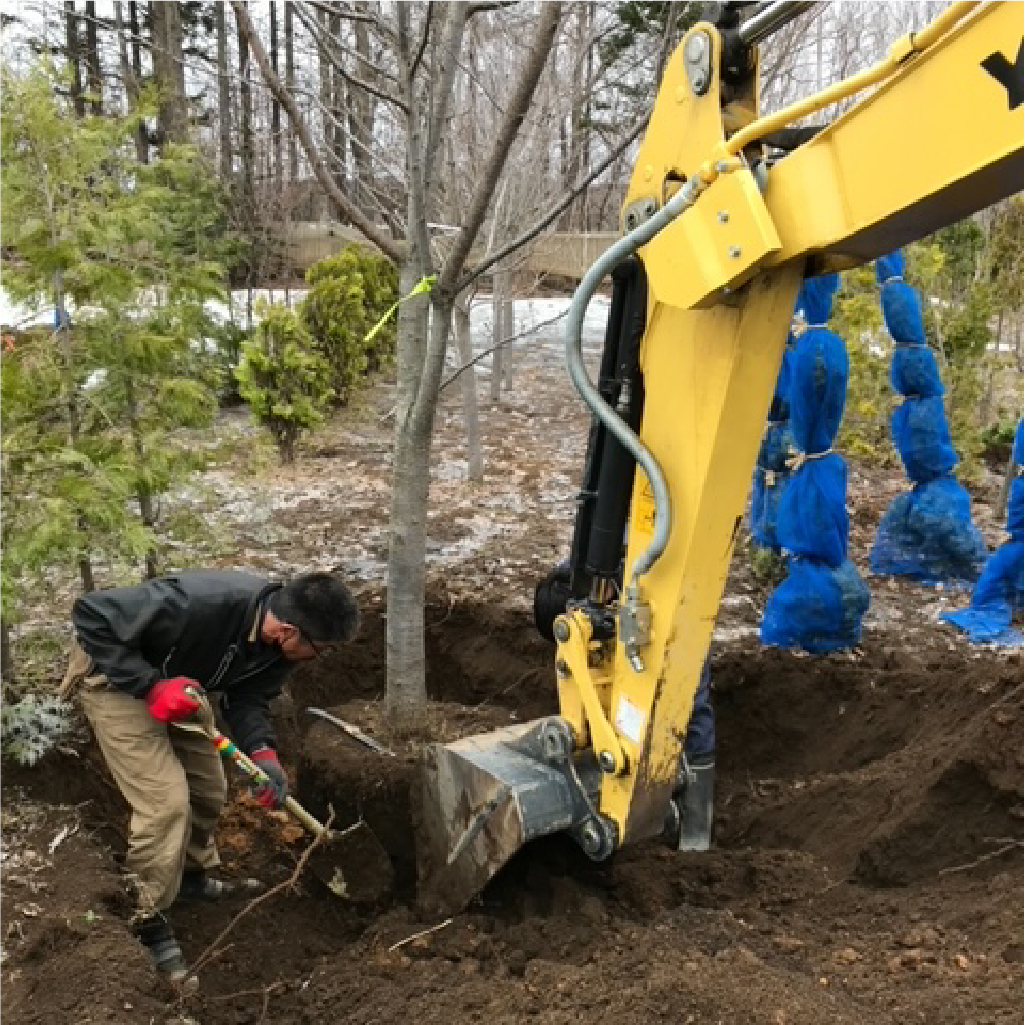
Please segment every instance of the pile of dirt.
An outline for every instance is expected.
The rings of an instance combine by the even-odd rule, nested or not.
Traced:
[[[91,822],[112,820],[111,792],[92,762],[71,776],[67,757],[18,776],[33,802],[90,801],[76,812],[85,826],[55,849],[52,863],[31,877],[48,887],[34,900],[47,910],[35,920],[19,909],[27,893],[5,883],[5,920],[21,932],[5,940],[4,1008],[11,1021],[79,1020],[162,1021],[184,1014],[206,1025],[395,1021],[412,1014],[429,1023],[597,1020],[758,1023],[992,1023],[1021,1021],[1022,655],[972,649],[938,633],[907,651],[892,632],[871,633],[860,651],[817,659],[758,647],[750,636],[718,645],[713,661],[718,771],[715,851],[683,855],[653,842],[626,848],[605,864],[592,864],[571,841],[555,836],[523,849],[463,914],[438,922],[416,912],[410,804],[421,740],[449,739],[552,712],[551,649],[538,638],[524,608],[476,604],[435,592],[428,612],[431,691],[440,701],[412,734],[391,732],[382,710],[384,622],[372,603],[352,659],[311,667],[295,680],[291,711],[296,792],[319,815],[333,809],[338,827],[362,819],[388,852],[393,885],[369,903],[332,895],[311,862],[292,884],[259,904],[176,908],[170,916],[189,960],[203,962],[198,993],[175,997],[161,988],[128,931],[123,891],[116,875],[117,829],[92,835]],[[309,839],[295,824],[236,795],[221,826],[220,841],[228,875],[259,875],[273,886],[291,878]],[[304,710],[312,704],[328,708],[393,750],[394,756],[378,754]],[[57,820],[47,820],[30,845],[44,851]]]
[[[5,769],[3,812],[3,1018],[31,1025],[48,1025],[55,1021],[101,1021],[119,1025],[132,1025],[140,1021],[164,1021],[175,998],[174,989],[155,978],[148,956],[127,929],[126,918],[131,906],[125,883],[108,853],[87,830],[79,808],[62,802],[75,783],[54,790],[46,778],[37,779],[31,798],[9,778]],[[63,758],[64,769],[77,769],[72,759]]]

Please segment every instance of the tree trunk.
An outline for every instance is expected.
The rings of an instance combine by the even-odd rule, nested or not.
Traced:
[[[332,158],[334,133],[331,117],[333,108],[332,97],[332,67],[324,43],[317,40],[319,93],[323,142],[322,151],[336,189],[338,185],[337,168]],[[326,34],[328,30],[328,14],[319,6],[317,12],[317,19],[323,33]]]
[[[227,186],[233,180],[233,160],[231,136],[231,115],[230,72],[228,52],[228,36],[224,5],[218,2],[214,7],[217,44],[219,163],[222,182]]]
[[[94,116],[101,117],[103,112],[102,91],[102,69],[100,60],[98,40],[98,26],[96,14],[96,6],[94,0],[86,0],[85,8],[86,16],[86,58],[88,85],[91,96],[91,111]]]
[[[254,146],[252,120],[252,95],[249,77],[250,57],[249,41],[240,23],[238,25],[239,72],[240,80],[241,131],[242,140],[241,151],[242,177],[242,189],[244,200],[251,207],[254,197]]]
[[[563,187],[567,192],[580,177],[583,154],[584,114],[586,99],[583,81],[583,66],[585,59],[583,49],[586,37],[586,5],[577,5],[577,16],[574,20],[575,28],[575,43],[571,68],[571,95],[570,128],[568,144],[568,165],[563,182]],[[581,216],[582,198],[570,208],[570,230],[582,230]]]
[[[475,482],[482,482],[484,478],[484,463],[477,401],[475,368],[471,363],[473,357],[470,313],[468,303],[464,300],[456,303],[454,310],[454,332],[460,366],[467,366],[461,375],[462,400],[467,443],[468,480]]]
[[[68,58],[72,72],[71,93],[76,117],[81,118],[85,116],[85,100],[83,95],[80,56],[80,41],[75,1],[71,0],[66,0],[64,7],[65,11],[66,47]]]
[[[137,109],[140,91],[139,78],[129,58],[126,40],[121,0],[115,0],[113,7],[115,19],[116,33],[121,72],[130,109]],[[140,119],[133,134],[138,160],[143,164],[148,162],[148,136],[144,120]]]
[[[1023,334],[1025,334],[1025,327],[1023,327],[1023,322],[1022,311],[1019,311],[1019,315],[1015,319],[1015,339],[1014,346],[1016,366],[1019,374],[1025,372],[1025,354],[1023,354]]]
[[[188,139],[188,118],[184,74],[183,39],[180,7],[177,2],[155,2],[150,4],[153,42],[152,54],[154,77],[159,92],[158,111],[158,122],[161,147],[167,142],[182,143]]]
[[[373,128],[376,110],[376,100],[369,92],[350,89],[350,101],[348,107],[348,118],[354,175],[353,195],[356,202],[365,203],[373,186],[373,170],[371,160],[373,141]],[[370,77],[370,38],[366,23],[357,19],[353,24],[356,52],[364,59],[356,64],[361,77]],[[354,5],[365,12],[369,5],[363,0]]]
[[[138,403],[134,381],[130,376],[126,383],[129,427],[136,461],[137,478],[136,495],[139,507],[141,520],[145,528],[152,530],[156,524],[156,517],[153,496],[149,488],[145,483],[145,447],[139,419]],[[156,551],[152,545],[147,551],[145,556],[146,578],[153,579],[158,575]]]
[[[503,290],[502,323],[503,338],[508,340],[503,349],[503,383],[505,390],[512,392],[513,370],[513,344],[512,339],[515,333],[511,281],[511,274],[506,274]]]
[[[423,367],[428,327],[428,304],[419,297],[399,306],[397,347],[399,404],[396,415],[388,570],[388,596],[386,638],[388,683],[385,702],[393,721],[400,726],[426,699],[424,625],[426,528],[432,425],[418,422],[411,409]],[[399,294],[407,296],[422,274],[419,267],[413,259],[405,261],[400,272]],[[435,309],[430,320],[430,332],[447,331],[451,315],[450,307],[447,316]]]
[[[15,671],[11,639],[11,632],[10,625],[0,617],[0,678],[5,683],[9,684],[15,682]]]
[[[291,466],[295,464],[296,458],[296,435],[289,431],[282,434],[278,439],[278,444],[279,454],[282,465]]]
[[[274,170],[276,186],[280,191],[283,181],[283,156],[281,134],[281,107],[276,97],[271,96],[271,127],[274,157]],[[273,69],[277,73],[279,68],[278,51],[278,38],[277,5],[273,0],[269,4],[270,34],[270,56]]]
[[[293,0],[287,0],[284,4],[284,34],[285,56],[285,87],[290,94],[294,94],[295,88],[294,57]],[[290,123],[288,134],[289,172],[289,180],[293,182],[298,181],[298,150],[296,134]]]
[[[346,84],[340,69],[332,62],[330,66],[330,132],[326,136],[332,156],[334,176],[339,189],[347,191],[348,178],[346,132]],[[331,14],[328,21],[328,31],[332,40],[337,40],[341,33],[341,18],[339,14]]]
[[[141,87],[142,79],[142,67],[140,33],[140,26],[137,3],[133,0],[128,4],[129,14],[129,29],[131,37],[131,65],[135,83],[137,87]],[[136,148],[140,163],[148,163],[149,157],[149,132],[144,120],[139,120],[136,132]]]
[[[58,333],[63,364],[63,376],[66,393],[66,405],[68,420],[68,438],[69,448],[76,449],[79,436],[79,415],[76,383],[74,379],[73,366],[73,354],[71,348],[70,323],[66,307],[61,272],[56,272],[54,288],[55,310],[58,322]],[[77,561],[83,590],[89,592],[95,590],[95,581],[88,553],[81,553]],[[86,525],[81,515],[78,521],[80,529],[84,536]]]
[[[504,323],[504,293],[505,277],[504,273],[497,272],[492,275],[492,355],[490,385],[490,397],[492,404],[499,404],[501,396],[501,387],[504,375]]]

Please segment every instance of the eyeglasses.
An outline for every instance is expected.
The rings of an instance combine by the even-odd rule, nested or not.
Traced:
[[[300,636],[317,657],[333,653],[336,649],[336,645],[318,645],[302,628],[292,624],[294,628]]]

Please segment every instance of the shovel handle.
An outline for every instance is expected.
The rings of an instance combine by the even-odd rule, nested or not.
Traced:
[[[262,784],[270,782],[268,776],[243,752],[228,738],[219,732],[215,732],[209,737],[223,756],[230,758],[255,782]],[[313,836],[318,836],[326,832],[325,826],[293,798],[287,795],[284,804],[286,810],[304,826]]]
[[[256,783],[265,784],[270,783],[268,775],[230,740],[217,730],[203,692],[198,687],[186,687],[186,693],[202,703],[207,709],[207,721],[196,721],[195,725],[186,728],[200,729],[211,741],[222,756],[230,759],[247,775]],[[326,827],[291,796],[287,796],[284,803],[285,809],[313,835],[317,836],[329,832]],[[184,727],[186,723],[178,723]]]

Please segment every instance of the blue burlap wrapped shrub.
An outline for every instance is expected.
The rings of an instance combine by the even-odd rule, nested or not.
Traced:
[[[839,281],[835,275],[805,281],[798,302],[798,309],[809,326],[800,331],[789,364],[790,429],[797,452],[776,511],[776,539],[789,558],[787,578],[775,589],[768,602],[761,626],[763,644],[800,648],[818,654],[856,645],[860,641],[861,621],[869,601],[868,591],[854,566],[846,559],[849,523],[845,506],[846,465],[831,449],[842,419],[848,372],[847,353],[839,337],[825,326]]]
[[[1014,611],[1022,611],[1025,594],[1025,481],[1022,476],[1023,442],[1023,422],[1019,421],[1013,451],[1016,474],[1009,491],[1005,528],[1009,537],[989,558],[975,584],[968,608],[941,614],[940,619],[954,624],[966,632],[971,643],[993,643],[1018,647],[1022,642],[1022,633],[1011,626]]]
[[[881,520],[870,552],[869,564],[874,573],[907,576],[926,583],[973,583],[985,562],[987,550],[983,537],[972,525],[967,491],[951,475],[959,460],[951,437],[943,403],[944,389],[933,352],[927,343],[919,296],[903,279],[904,259],[899,251],[878,259],[875,266],[884,321],[896,344],[890,368],[891,385],[905,399],[891,416],[892,436],[906,474],[915,485],[910,492],[895,499]]]

